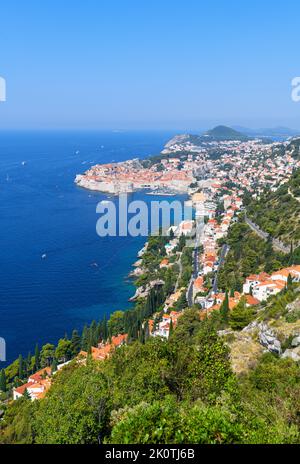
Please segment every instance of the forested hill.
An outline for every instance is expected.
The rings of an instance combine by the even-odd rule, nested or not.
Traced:
[[[283,242],[288,246],[292,245],[294,249],[300,247],[300,168],[292,176],[289,182],[283,185],[275,192],[267,192],[261,196],[259,200],[251,202],[247,208],[249,217],[264,231]]]
[[[213,129],[206,132],[202,137],[202,139],[206,140],[215,141],[234,141],[232,140],[241,141],[246,141],[250,140],[250,138],[244,134],[229,127],[225,126],[218,126]]]

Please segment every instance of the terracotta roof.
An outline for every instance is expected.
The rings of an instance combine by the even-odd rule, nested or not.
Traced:
[[[254,306],[260,304],[260,301],[252,296],[253,295],[245,295],[246,299],[248,305]]]

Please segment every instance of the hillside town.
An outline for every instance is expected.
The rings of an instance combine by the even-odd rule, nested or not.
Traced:
[[[295,283],[300,283],[300,265],[293,265],[269,274],[265,272],[255,275],[250,275],[244,280],[242,292],[220,292],[218,285],[218,274],[230,249],[225,240],[231,227],[245,211],[243,200],[246,191],[256,198],[267,185],[274,191],[289,179],[293,171],[300,167],[300,160],[289,150],[289,142],[267,144],[259,140],[239,141],[202,142],[200,146],[191,144],[190,140],[177,138],[175,142],[169,142],[162,153],[162,159],[146,168],[139,160],[94,166],[82,176],[75,177],[77,185],[88,189],[117,194],[141,189],[188,193],[194,210],[194,218],[179,223],[170,227],[161,260],[156,270],[157,278],[140,286],[131,300],[137,302],[147,300],[153,291],[163,287],[165,282],[160,274],[177,267],[176,281],[171,292],[163,301],[160,309],[143,321],[142,330],[151,337],[169,338],[187,308],[197,307],[201,320],[209,317],[215,312],[220,310],[226,301],[231,312],[243,299],[247,307],[256,307],[284,290],[289,280]],[[25,383],[13,388],[13,400],[28,396],[32,401],[44,398],[58,372],[66,367],[72,361],[63,359],[60,364],[53,368],[46,366],[30,375]],[[114,351],[127,343],[129,338],[129,333],[122,333],[93,344],[88,351],[80,350],[75,357],[76,363],[85,363],[89,357],[96,361],[103,361],[109,358]],[[186,285],[182,285],[183,263],[183,251],[180,245],[182,239],[191,241],[192,253],[190,257],[191,274]],[[130,275],[135,279],[142,278],[148,271],[143,266],[143,258],[148,249],[148,241],[138,255],[139,260],[135,265],[135,269]],[[220,158],[212,159],[212,152],[216,148],[220,154]]]
[[[137,159],[123,162],[92,166],[85,174],[76,176],[75,183],[80,187],[112,194],[129,193],[139,190],[144,190],[177,193],[185,193],[201,179],[214,179],[216,186],[222,186],[227,182],[231,182],[241,189],[246,190],[257,195],[267,186],[274,189],[288,180],[292,172],[300,166],[299,158],[293,156],[293,151],[289,148],[290,142],[267,142],[259,139],[243,141],[202,141],[200,145],[194,145],[182,135],[167,144],[160,157],[149,167]]]

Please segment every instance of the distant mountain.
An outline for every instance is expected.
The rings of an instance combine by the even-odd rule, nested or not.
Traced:
[[[267,128],[253,129],[247,128],[240,126],[233,126],[235,130],[239,131],[249,136],[254,137],[286,137],[286,138],[295,136],[300,135],[300,130],[291,129],[286,127],[281,127],[281,126],[273,128]]]
[[[218,126],[211,130],[210,130],[203,134],[202,139],[213,141],[231,141],[235,140],[240,141],[245,141],[249,140],[249,137],[241,132],[226,126]]]

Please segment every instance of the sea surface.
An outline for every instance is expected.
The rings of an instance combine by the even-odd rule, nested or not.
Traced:
[[[152,154],[158,154],[174,132],[0,132],[0,336],[7,341],[7,362],[13,361],[20,353],[26,356],[28,352],[33,352],[36,343],[43,344],[47,342],[56,343],[66,332],[69,336],[74,328],[81,330],[85,324],[119,309],[126,310],[132,305],[127,301],[134,293],[134,288],[128,276],[132,264],[137,258],[137,253],[147,240],[143,237],[112,237],[100,238],[96,233],[96,222],[99,217],[96,213],[96,206],[99,201],[108,199],[106,195],[82,189],[74,184],[75,175],[84,172],[93,164],[120,161],[137,157],[143,158]],[[148,202],[154,198],[140,191],[133,195],[133,199],[142,199]]]

